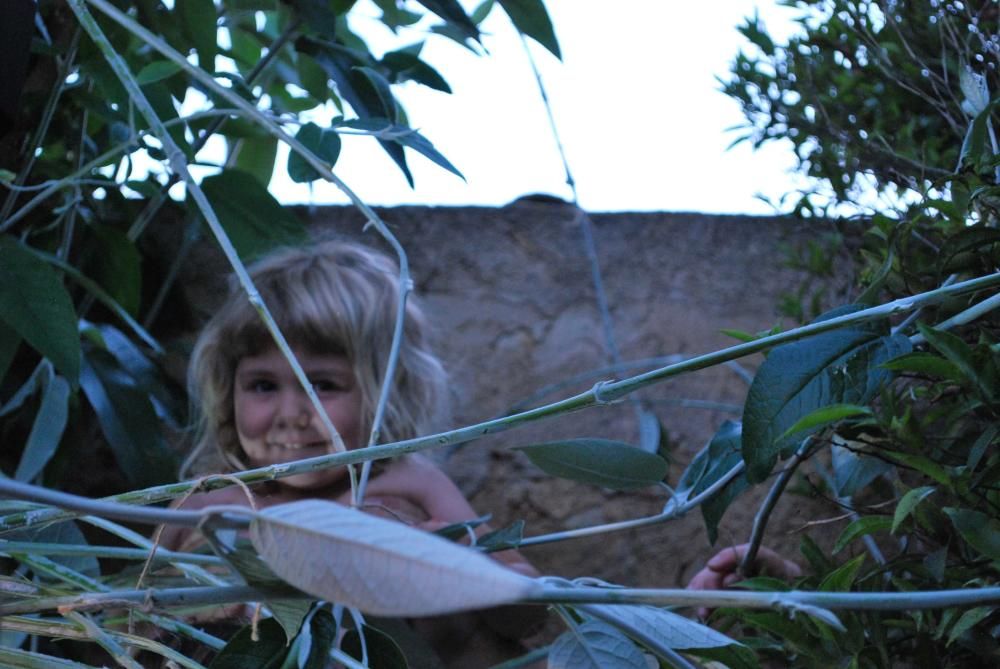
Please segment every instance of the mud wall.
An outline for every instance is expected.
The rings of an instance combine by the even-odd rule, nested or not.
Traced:
[[[780,321],[776,306],[783,291],[794,291],[805,277],[783,265],[780,246],[801,244],[818,233],[817,225],[785,219],[657,213],[593,214],[597,250],[621,361],[639,362],[625,371],[610,371],[602,324],[576,212],[566,204],[526,198],[501,209],[400,207],[378,211],[407,249],[416,286],[435,325],[437,349],[451,375],[452,426],[471,424],[503,414],[527,400],[535,406],[586,390],[602,379],[618,378],[657,367],[644,359],[703,354],[735,343],[719,331],[727,327],[752,332],[768,329]],[[546,477],[511,447],[562,438],[598,437],[637,442],[638,432],[634,403],[627,402],[594,408],[515,429],[437,454],[479,513],[493,513],[495,527],[524,518],[529,536],[658,513],[666,500],[663,490],[619,493]],[[712,551],[698,511],[682,519],[652,527],[534,547],[526,553],[543,572],[572,577],[588,575],[630,585],[667,587],[684,583]],[[748,382],[737,368],[721,366],[686,375],[637,393],[660,419],[673,450],[672,483],[724,420],[737,420]],[[799,539],[793,530],[818,517],[837,515],[822,499],[785,495],[776,511],[766,541],[794,555]],[[192,257],[188,298],[201,313],[209,313],[217,297],[223,260],[207,245]],[[364,220],[352,209],[331,207],[296,212],[309,219],[316,234],[359,238],[384,247],[375,232],[360,233]],[[746,541],[763,489],[737,500],[721,525],[719,545]],[[759,355],[739,362],[750,373],[760,362]]]

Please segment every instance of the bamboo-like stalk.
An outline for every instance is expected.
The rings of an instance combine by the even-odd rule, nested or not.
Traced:
[[[402,246],[383,221],[338,177],[334,174],[328,165],[294,138],[287,134],[280,125],[263,115],[251,104],[229,89],[222,86],[203,70],[195,66],[162,39],[136,22],[105,0],[85,0],[176,64],[214,93],[253,116],[258,124],[297,153],[326,180],[331,182],[343,192],[395,251],[399,264],[397,318],[382,385],[374,416],[369,446],[377,444],[380,425],[391,389],[403,333],[406,299],[412,287],[407,256]],[[337,451],[345,450],[343,443],[319,405],[310,385],[301,374],[299,378],[332,435]],[[353,501],[357,505],[361,504],[370,466],[363,467],[361,484],[357,481],[353,467],[349,466]],[[301,370],[280,334],[274,325],[273,335],[298,376]],[[264,315],[266,308],[260,300],[254,301],[255,292],[247,292],[253,304]],[[245,272],[240,272],[241,264],[233,267],[243,284]],[[200,190],[192,190],[192,195],[198,202]],[[168,151],[172,164],[175,158],[184,159]],[[265,321],[271,327],[268,313]],[[216,226],[209,225],[216,233]],[[205,211],[200,202],[198,207]],[[185,183],[191,180],[185,176]],[[164,142],[171,141],[166,136]]]
[[[466,443],[488,434],[498,433],[545,418],[593,406],[607,404],[633,391],[682,374],[714,366],[776,346],[840,328],[881,319],[969,292],[989,289],[1000,285],[1000,271],[831,319],[818,322],[723,349],[615,382],[599,383],[593,389],[538,408],[441,433],[398,442],[239,472],[231,477],[250,484],[336,466],[392,457],[438,447]],[[102,501],[129,504],[149,504],[171,500],[184,494],[197,484],[208,490],[234,485],[227,479],[213,479],[208,481],[188,481],[153,487],[109,497]],[[54,509],[38,509],[0,516],[0,533],[22,527],[43,524],[74,517],[75,513]],[[977,310],[977,304],[965,311]]]
[[[706,590],[635,588],[609,588],[544,584],[537,592],[519,601],[529,604],[642,604],[658,606],[798,610],[812,607],[829,610],[874,611],[899,611],[992,605],[1000,604],[999,586],[933,591],[903,592],[837,592]],[[311,595],[290,587],[233,585],[218,587],[195,587],[113,591],[0,602],[0,617],[58,610],[94,610],[125,607],[150,609],[195,606],[279,599],[314,599]]]
[[[86,0],[69,0],[70,5],[84,29],[95,43],[129,94],[131,101],[140,111],[161,142],[172,170],[180,176],[217,240],[234,271],[250,302],[266,325],[274,341],[289,363],[294,373],[310,400],[318,417],[328,434],[335,451],[344,453],[347,449],[341,437],[327,414],[306,375],[257,290],[206,196],[189,171],[184,155],[169,134],[124,61],[116,52],[86,6]],[[352,466],[348,466],[352,490],[357,488],[356,474]],[[100,0],[90,0],[93,4],[109,6],[116,14],[120,14],[117,9]],[[123,15],[130,23],[135,23]]]

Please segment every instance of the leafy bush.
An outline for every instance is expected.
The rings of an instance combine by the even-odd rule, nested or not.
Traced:
[[[391,86],[408,79],[443,91],[448,84],[410,48],[375,57],[348,21],[354,2],[247,0],[116,3],[105,0],[39,3],[41,22],[19,115],[3,146],[16,148],[0,167],[9,192],[0,211],[0,404],[6,450],[1,550],[10,560],[0,601],[1,661],[9,667],[78,666],[91,655],[38,639],[82,639],[122,666],[139,666],[129,651],[146,650],[184,667],[203,666],[192,657],[128,631],[117,609],[216,652],[211,666],[322,667],[331,656],[350,667],[367,655],[378,666],[403,666],[394,642],[358,614],[423,615],[516,602],[551,604],[570,628],[542,654],[553,667],[646,667],[648,655],[664,666],[685,667],[702,660],[749,668],[770,657],[788,666],[988,666],[996,660],[998,442],[997,241],[996,55],[996,3],[798,1],[803,33],[779,47],[755,19],[742,29],[759,51],[738,57],[726,89],[746,106],[750,141],[789,138],[818,188],[798,200],[799,212],[832,215],[843,204],[864,215],[841,222],[840,238],[858,238],[862,280],[856,300],[794,330],[750,337],[735,346],[614,382],[543,407],[445,433],[327,456],[330,467],[468,440],[555,414],[613,401],[650,384],[758,352],[768,353],[747,396],[742,423],[725,423],[689,466],[659,515],[615,524],[526,538],[519,523],[482,538],[477,547],[489,551],[660,523],[700,507],[710,536],[731,502],[754,484],[772,488],[752,531],[751,560],[774,502],[806,462],[817,468],[820,485],[856,515],[830,556],[803,540],[811,573],[794,586],[757,576],[744,592],[637,591],[592,581],[530,580],[502,569],[475,550],[324,502],[293,503],[246,515],[212,509],[190,514],[144,506],[181,497],[194,482],[169,483],[176,459],[160,424],[184,425],[182,394],[163,379],[164,350],[150,331],[170,333],[158,319],[183,257],[162,258],[147,239],[152,228],[182,239],[180,256],[209,228],[241,277],[243,259],[303,236],[302,226],[266,192],[279,141],[290,145],[289,173],[295,180],[329,179],[351,193],[333,173],[342,134],[370,134],[405,174],[413,151],[454,172],[454,166],[408,124]],[[622,490],[663,485],[662,458],[617,442],[582,439],[524,448],[530,459],[549,474]],[[544,7],[537,0],[488,0],[470,16],[453,0],[407,4],[378,0],[382,23],[396,31],[435,22],[430,31],[475,48],[479,21],[497,4],[521,31],[559,54]],[[177,577],[97,563],[97,557],[140,561],[151,555],[151,541],[112,520],[198,525],[218,554],[158,554],[180,571]],[[273,617],[226,642],[192,626],[181,613],[187,606],[264,600]],[[82,487],[72,476],[78,457],[109,452],[121,478],[86,487],[89,496],[131,490],[98,502],[57,491]],[[189,174],[211,136],[224,138],[226,160],[200,181]],[[715,606],[725,635],[662,607]],[[90,545],[72,516],[83,520],[133,547]],[[371,209],[353,200],[401,255],[401,292],[407,291],[406,255]],[[294,466],[239,473],[249,483],[302,470]],[[339,111],[325,128],[301,115],[321,106]],[[865,204],[869,192],[896,196],[887,204]],[[249,529],[251,545],[230,540],[239,528]],[[398,583],[411,573],[422,592]],[[868,552],[841,557],[858,541]],[[451,527],[441,533],[460,537],[468,528]],[[109,449],[94,451],[97,433]]]

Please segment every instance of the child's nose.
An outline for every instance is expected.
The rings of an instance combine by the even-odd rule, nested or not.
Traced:
[[[304,429],[309,426],[313,410],[307,396],[302,392],[289,391],[282,394],[281,401],[276,419],[279,427]]]

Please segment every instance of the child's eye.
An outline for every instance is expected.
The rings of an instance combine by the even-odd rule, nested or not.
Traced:
[[[315,391],[319,393],[328,393],[341,391],[345,389],[342,384],[332,379],[316,379],[312,381]]]
[[[264,379],[254,379],[247,385],[247,389],[251,392],[256,393],[267,393],[275,390],[276,386],[272,381]]]

